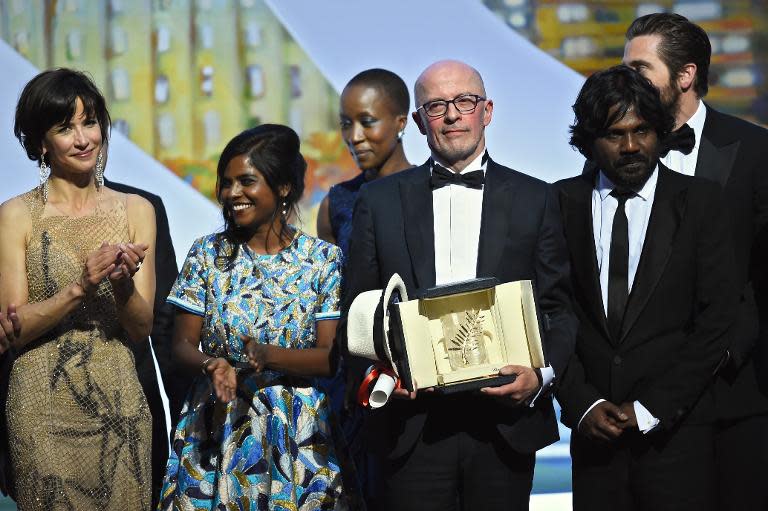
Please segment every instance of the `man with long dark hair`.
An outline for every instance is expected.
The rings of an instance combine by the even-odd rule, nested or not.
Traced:
[[[630,67],[618,66],[588,77],[575,103],[571,144],[596,165],[594,171],[557,183],[572,271],[571,275],[579,326],[575,353],[557,390],[564,423],[573,429],[572,442],[574,510],[713,510],[714,462],[712,452],[714,406],[707,390],[726,349],[726,334],[733,320],[736,303],[736,288],[731,272],[733,257],[727,242],[727,221],[721,207],[721,192],[715,184],[674,173],[659,162],[660,141],[665,140],[674,122],[651,83]]]

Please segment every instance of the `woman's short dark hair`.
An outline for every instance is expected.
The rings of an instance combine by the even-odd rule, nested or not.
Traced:
[[[275,196],[278,207],[274,214],[279,215],[281,210],[286,209],[287,214],[281,217],[281,231],[275,235],[284,236],[287,228],[286,218],[297,211],[297,205],[304,192],[304,181],[307,164],[300,152],[300,139],[294,130],[287,126],[274,124],[263,124],[243,131],[233,138],[225,147],[219,159],[217,167],[217,185],[216,189],[217,199],[221,202],[221,189],[220,185],[229,164],[236,157],[245,155],[249,163],[260,173]],[[237,246],[246,240],[247,234],[235,223],[232,210],[223,206],[223,214],[225,222],[225,229],[222,236],[234,245],[234,250],[225,255],[229,267],[237,256]],[[286,197],[280,196],[280,189],[288,189]],[[284,209],[281,202],[285,202]]]
[[[89,77],[83,72],[65,68],[60,68],[41,72],[26,84],[20,95],[16,109],[14,128],[14,133],[24,148],[29,158],[37,162],[41,161],[43,152],[43,142],[46,132],[55,126],[69,123],[75,114],[77,98],[83,102],[85,116],[95,119],[99,122],[103,143],[107,142],[111,125],[111,121],[104,97]]]
[[[388,70],[377,68],[372,68],[361,72],[354,76],[346,85],[344,89],[354,86],[365,86],[377,89],[387,98],[394,109],[395,115],[408,115],[410,104],[410,97],[408,88],[403,80],[396,74]]]
[[[570,144],[588,159],[592,159],[592,147],[597,138],[604,136],[609,127],[624,117],[629,110],[633,109],[638,116],[647,122],[661,141],[673,129],[674,118],[662,102],[659,91],[641,74],[628,66],[620,65],[591,75],[584,84],[573,106],[576,121],[570,127],[571,136]]]
[[[664,62],[668,69],[672,78],[677,77],[685,65],[691,63],[695,64],[697,68],[694,89],[698,97],[704,97],[708,91],[708,76],[711,54],[711,43],[705,31],[700,27],[679,14],[671,13],[654,13],[637,18],[627,30],[626,37],[628,41],[640,36],[659,35],[661,39],[658,49],[659,58]]]

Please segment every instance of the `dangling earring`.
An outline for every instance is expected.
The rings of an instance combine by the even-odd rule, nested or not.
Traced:
[[[283,201],[282,204],[282,213],[283,217],[286,217],[288,212],[287,203],[287,201]]]
[[[40,159],[39,168],[39,183],[38,190],[42,198],[44,204],[47,203],[48,197],[48,191],[49,185],[48,181],[50,174],[50,167],[46,163],[43,154]]]
[[[402,130],[400,130],[397,135],[397,140],[400,141],[401,141],[404,134],[404,129]]]
[[[103,153],[100,151],[98,155],[95,170],[95,182],[97,190],[100,190],[104,185],[104,172]]]

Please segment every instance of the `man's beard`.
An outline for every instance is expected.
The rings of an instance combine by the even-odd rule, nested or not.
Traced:
[[[660,94],[663,106],[674,118],[676,118],[680,108],[680,103],[682,92],[679,90],[674,82],[670,81],[667,85],[660,90]]]
[[[634,190],[638,190],[643,186],[650,176],[655,167],[656,158],[649,158],[641,154],[635,154],[622,157],[615,161],[611,169],[603,169],[608,178],[618,187]],[[631,164],[642,164],[633,168],[626,168]]]

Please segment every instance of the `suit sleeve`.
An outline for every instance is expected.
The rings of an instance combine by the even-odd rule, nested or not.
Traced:
[[[545,354],[548,364],[553,368],[556,381],[560,379],[574,350],[577,320],[572,308],[572,293],[570,281],[570,267],[567,248],[563,232],[558,201],[552,188],[548,186],[546,194],[544,210],[536,244],[535,263],[535,274],[539,308],[544,334],[543,342]]]
[[[747,280],[743,288],[735,326],[729,347],[730,357],[725,373],[735,373],[755,357],[768,365],[768,327],[765,322],[768,317],[768,174],[765,170],[764,163],[768,158],[768,131],[761,129],[759,133],[749,136],[745,134],[740,151],[746,151],[745,161],[751,168],[741,174],[751,177],[750,190],[752,233]]]
[[[750,275],[758,311],[759,325],[759,337],[753,354],[757,365],[756,373],[760,381],[762,388],[768,388],[768,170],[763,167],[768,159],[768,136],[764,136],[763,157],[756,160],[762,163],[763,168],[756,168],[754,172],[755,179],[754,186],[753,207],[755,211],[755,237],[752,249]]]
[[[350,356],[347,350],[347,342],[346,333],[348,312],[355,297],[368,290],[382,288],[379,279],[380,272],[376,246],[374,220],[367,188],[364,184],[354,206],[349,252],[346,262],[344,274],[344,283],[342,301],[342,317],[337,330],[337,342],[344,357],[347,374],[347,382],[348,390],[356,389],[362,380],[364,371],[370,366],[371,361],[363,358]]]
[[[157,198],[153,203],[155,210],[157,226],[156,251],[156,289],[154,305],[154,318],[151,338],[153,347],[164,381],[169,381],[171,372],[171,343],[174,320],[173,306],[165,302],[178,273],[174,248],[171,240],[167,214],[161,199]]]
[[[715,184],[700,182],[701,189],[705,191],[696,207],[689,201],[689,213],[697,218],[696,247],[696,294],[693,314],[685,343],[681,347],[674,362],[662,373],[662,377],[639,392],[636,398],[660,421],[663,428],[668,429],[684,417],[713,379],[713,373],[724,354],[727,344],[727,336],[735,318],[738,294],[735,278],[730,269],[735,265],[728,228],[728,220],[723,209],[722,194]],[[689,189],[689,198],[693,189]]]

